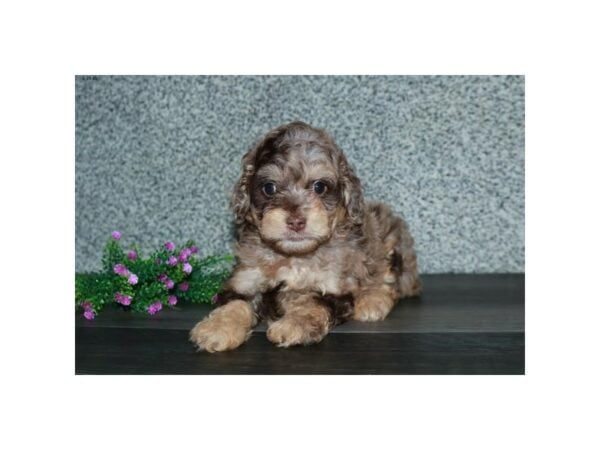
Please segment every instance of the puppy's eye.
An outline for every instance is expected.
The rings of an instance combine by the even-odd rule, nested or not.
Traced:
[[[313,184],[313,189],[316,193],[320,195],[324,193],[327,189],[327,187],[325,183],[321,181],[315,181]]]
[[[271,182],[268,182],[263,185],[262,189],[265,195],[269,196],[269,197],[273,196],[276,192],[276,187],[275,183]]]

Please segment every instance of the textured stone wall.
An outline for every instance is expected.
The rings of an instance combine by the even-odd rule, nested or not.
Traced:
[[[239,174],[241,156],[260,136],[273,127],[292,120],[301,120],[328,130],[346,154],[362,180],[367,198],[385,201],[405,217],[414,233],[422,272],[524,272],[524,77],[518,76],[290,76],[104,77],[76,77],[76,270],[81,271],[99,269],[103,244],[114,228],[123,231],[125,242],[136,240],[148,251],[167,240],[195,239],[205,254],[231,250],[232,230],[227,195]]]

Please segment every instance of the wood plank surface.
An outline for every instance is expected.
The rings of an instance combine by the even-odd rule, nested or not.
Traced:
[[[248,342],[238,349],[221,354],[197,353],[187,339],[188,330],[211,309],[208,305],[194,305],[164,310],[152,317],[107,307],[94,321],[85,321],[79,312],[76,317],[76,373],[81,374],[520,374],[524,373],[524,275],[520,274],[488,275],[423,275],[424,293],[420,298],[402,300],[385,321],[376,323],[349,322],[337,328],[318,345],[279,349],[266,340],[265,325],[259,325]]]

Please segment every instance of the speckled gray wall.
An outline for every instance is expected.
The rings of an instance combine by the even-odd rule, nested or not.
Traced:
[[[290,120],[301,120],[329,130],[354,165],[364,184],[366,197],[387,202],[407,219],[414,234],[422,272],[524,272],[524,78],[520,76],[364,76],[321,77],[291,76],[103,77],[76,77],[76,271],[99,269],[103,243],[114,229],[122,230],[125,242],[137,241],[147,251],[169,240],[195,239],[205,254],[230,251],[232,242],[228,194],[239,173],[241,155],[266,131]]]

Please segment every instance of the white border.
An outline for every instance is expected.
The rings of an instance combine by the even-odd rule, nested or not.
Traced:
[[[598,401],[597,293],[592,284],[598,263],[597,177],[599,78],[595,63],[598,28],[591,2],[529,4],[509,0],[495,4],[471,1],[387,5],[381,1],[340,3],[307,1],[284,7],[281,2],[220,2],[219,6],[200,8],[196,2],[38,2],[0,7],[0,37],[3,41],[1,178],[4,233],[3,272],[8,291],[3,299],[3,392],[4,432],[1,439],[27,447],[37,445],[162,448],[192,445],[201,448],[227,447],[296,448],[536,448],[550,445],[589,449],[599,442],[593,429]],[[75,377],[72,296],[74,261],[74,74],[526,74],[527,376],[516,377]]]

